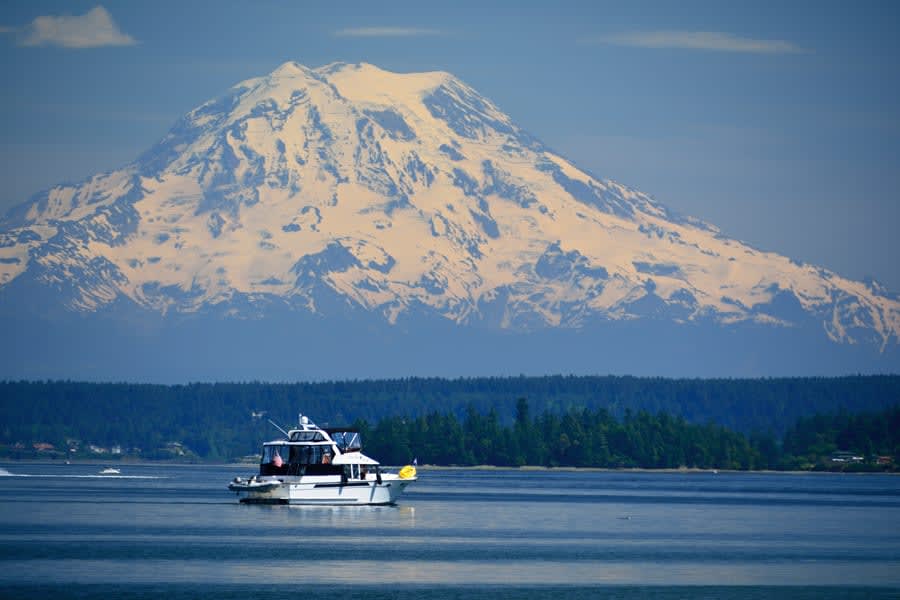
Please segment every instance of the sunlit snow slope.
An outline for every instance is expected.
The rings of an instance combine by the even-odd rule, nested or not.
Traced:
[[[856,282],[725,237],[712,225],[675,215],[645,194],[584,172],[525,133],[485,97],[446,72],[395,74],[367,64],[335,64],[315,69],[288,62],[266,77],[248,80],[185,115],[162,141],[128,167],[77,184],[57,186],[11,211],[0,224],[0,289],[24,277],[70,311],[93,313],[124,297],[159,314],[187,313],[218,306],[226,315],[258,317],[273,298],[303,312],[328,315],[348,306],[366,310],[387,323],[420,311],[463,325],[526,331],[550,328],[581,328],[593,322],[656,319],[681,322],[756,323],[769,328],[791,328],[801,319],[814,319],[833,342],[870,344],[880,351],[898,342],[900,303],[876,284]]]

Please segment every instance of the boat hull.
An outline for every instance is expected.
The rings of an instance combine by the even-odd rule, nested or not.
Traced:
[[[253,488],[240,489],[235,486],[228,486],[239,495],[240,502],[246,504],[287,504],[310,505],[387,505],[394,504],[409,484],[416,479],[385,478],[380,482],[374,481],[330,482],[326,481],[306,482],[301,478],[284,477],[276,479],[262,480]]]

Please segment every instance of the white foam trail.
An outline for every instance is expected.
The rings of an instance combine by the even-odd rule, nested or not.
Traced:
[[[78,478],[101,479],[165,479],[169,477],[157,476],[125,475],[103,475],[95,474],[93,475],[29,475],[35,477],[60,478]]]
[[[161,476],[129,475],[107,475],[91,474],[85,475],[63,474],[28,474],[12,473],[5,469],[0,467],[0,477],[28,477],[51,478],[79,478],[92,479],[149,479],[153,480],[160,479],[166,479],[169,477]]]

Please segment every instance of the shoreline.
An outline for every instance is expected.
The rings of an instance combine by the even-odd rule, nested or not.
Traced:
[[[873,475],[886,474],[895,475],[899,472],[885,471],[856,471],[852,472],[836,471],[790,470],[752,470],[685,468],[646,468],[572,467],[565,466],[557,467],[533,466],[512,467],[487,465],[463,466],[420,465],[416,468],[421,471],[462,470],[476,470],[487,471],[496,470],[548,472],[587,472],[610,473],[645,473],[678,474],[789,474],[797,475],[806,474]]]
[[[640,474],[644,473],[657,474],[761,474],[784,475],[900,475],[898,471],[827,471],[805,470],[750,470],[687,468],[645,468],[573,467],[569,466],[551,467],[536,465],[525,465],[520,467],[488,465],[455,466],[422,464],[415,467],[420,471],[500,471],[537,472],[629,473]],[[89,459],[74,460],[70,459],[69,466],[144,466],[190,468],[210,467],[245,468],[256,468],[259,462],[196,462],[158,461],[134,459],[101,460]],[[66,460],[29,458],[25,459],[0,458],[0,464],[33,464],[66,466]],[[381,465],[388,469],[399,468],[404,465]]]

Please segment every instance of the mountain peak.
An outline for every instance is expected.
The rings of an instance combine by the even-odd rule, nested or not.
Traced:
[[[392,72],[367,63],[333,63],[314,70],[336,88],[341,95],[351,101],[387,105],[402,104],[407,105],[417,103],[431,91],[454,79],[449,73],[438,71],[434,72],[400,73]]]
[[[476,104],[487,105],[488,101],[480,97],[470,88],[447,72],[395,73],[365,62],[356,63],[336,62],[312,69],[295,61],[286,61],[266,76],[247,80],[232,88],[230,96],[241,96],[239,113],[252,110],[262,102],[271,100],[281,104],[289,104],[301,95],[309,94],[312,88],[354,104],[374,105],[389,108],[401,108],[415,112],[421,108],[423,100],[436,93],[477,98]],[[201,109],[216,102],[205,103]]]
[[[347,70],[357,71],[362,70],[371,70],[384,71],[383,69],[369,63],[363,62],[352,63],[341,61],[337,61],[315,68],[315,71],[323,76],[327,76],[339,72]]]
[[[227,314],[256,314],[273,301],[318,316],[354,308],[393,325],[403,315],[427,314],[457,325],[530,331],[551,328],[582,329],[590,323],[641,320],[789,328],[811,322],[835,342],[895,343],[900,333],[900,301],[866,285],[728,239],[700,221],[678,217],[642,193],[610,181],[596,179],[530,137],[486,97],[444,71],[398,74],[366,63],[334,63],[313,69],[287,61],[268,75],[243,82],[185,115],[163,140],[132,165],[72,186],[56,186],[19,210],[0,232],[0,292],[15,280],[54,291],[60,304],[81,312],[98,312],[122,297],[149,311],[187,313],[220,308]]]
[[[270,76],[288,76],[300,73],[307,73],[311,70],[309,68],[295,61],[286,61],[280,65],[270,73]]]

